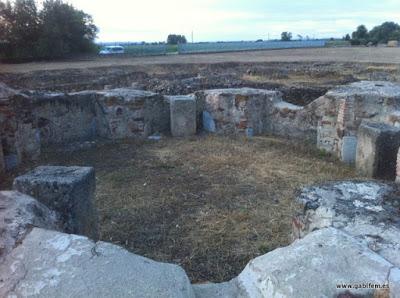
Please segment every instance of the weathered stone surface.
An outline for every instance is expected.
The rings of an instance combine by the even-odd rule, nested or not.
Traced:
[[[194,290],[196,298],[230,298],[239,297],[239,290],[236,279],[231,280],[233,281],[222,283],[209,283],[193,285]]]
[[[10,88],[5,84],[1,82],[0,83],[0,98],[2,99],[6,99],[11,96],[15,94],[16,92],[16,91]]]
[[[356,136],[344,136],[342,140],[341,156],[341,160],[345,163],[350,164],[354,164],[356,160],[357,144],[358,140]]]
[[[36,159],[40,154],[40,143],[37,125],[32,109],[32,99],[27,95],[1,85],[0,88],[0,138],[2,145],[4,158],[3,161],[5,169],[11,169],[15,167],[23,160],[27,158]]]
[[[383,123],[377,123],[363,122],[359,128],[358,133],[358,140],[356,160],[356,169],[363,175],[369,177],[393,180],[395,180],[396,174],[397,155],[400,145],[400,129]]]
[[[361,81],[332,89],[323,96],[305,108],[311,116],[318,120],[318,147],[327,151],[332,152],[341,158],[343,136],[357,136],[357,132],[362,120],[366,119],[375,122],[381,122],[395,126],[399,124],[400,119],[395,117],[400,110],[400,84],[388,82],[374,81]],[[311,106],[318,107],[314,110]]]
[[[270,298],[279,297],[296,297],[300,298],[317,297],[334,297],[347,291],[337,288],[337,284],[347,284],[356,285],[364,283],[387,285],[391,279],[394,285],[390,289],[392,298],[399,294],[395,291],[398,285],[396,272],[392,264],[369,249],[362,243],[343,232],[333,228],[326,228],[314,232],[308,235],[303,239],[295,241],[291,246],[279,248],[267,254],[252,260],[238,277],[238,282],[242,297],[266,297]],[[375,289],[350,289],[350,293],[357,295],[374,295]]]
[[[63,230],[69,233],[73,233],[87,236],[93,239],[98,239],[98,219],[96,209],[94,205],[95,177],[94,169],[90,167],[68,167],[46,166],[41,166],[24,175],[17,177],[14,181],[13,188],[21,192],[32,196],[51,209],[56,211],[60,214],[63,225]]]
[[[308,118],[308,110],[302,107],[291,104],[281,100],[275,102],[274,107],[272,118],[272,132],[274,135],[298,139],[305,140],[310,140],[314,142],[316,141],[316,129],[312,125]]]
[[[32,96],[33,99],[32,108],[36,123],[40,133],[40,143],[45,145],[50,144],[65,144],[70,142],[83,141],[94,139],[97,135],[95,103],[96,93],[89,91],[86,92],[66,94],[62,93],[40,93]]]
[[[220,134],[245,134],[247,129],[251,128],[255,135],[272,132],[272,123],[271,116],[274,110],[274,103],[281,100],[281,94],[276,91],[246,88],[239,89],[225,89],[207,90],[203,92],[196,93],[198,104],[198,110],[207,112],[213,119],[215,124],[216,132]]]
[[[2,263],[4,257],[13,249],[16,244],[20,242],[31,229],[33,227],[37,227],[53,229],[55,230],[59,228],[58,216],[57,216],[56,212],[52,211],[31,197],[14,191],[0,191],[0,198],[0,263]]]
[[[131,253],[117,246],[102,242],[95,243],[85,237],[67,234],[35,228],[27,235],[22,244],[13,250],[4,263],[0,265],[0,297],[139,297],[169,297],[173,298],[184,297],[194,297],[194,293],[189,281],[183,269],[176,265],[160,263],[151,260]]]
[[[212,116],[209,112],[205,111],[202,114],[202,123],[204,131],[212,133],[215,133],[216,131],[216,127],[215,122]]]
[[[40,155],[41,145],[90,141],[99,136],[114,139],[140,137],[145,137],[154,133],[166,133],[170,131],[170,115],[169,104],[161,95],[150,92],[136,90],[129,88],[100,91],[88,91],[68,93],[20,92],[11,89],[2,84],[0,88],[0,138],[3,145],[4,166],[7,170],[16,167],[22,160],[35,159]]]
[[[395,265],[400,267],[400,223],[398,219],[398,210],[400,206],[400,199],[398,187],[394,185],[389,185],[372,181],[345,181],[343,182],[331,183],[303,188],[296,200],[304,206],[304,212],[293,219],[293,238],[301,238],[315,230],[327,227],[333,227],[340,229],[353,236],[366,242],[370,248]]]
[[[399,148],[397,156],[397,160],[396,173],[396,182],[399,183],[400,183],[400,148]]]
[[[196,103],[194,95],[188,95],[186,96],[168,96],[167,99],[170,103],[171,134],[175,137],[186,137],[194,135],[196,132]]]
[[[168,101],[161,95],[151,92],[125,88],[98,92],[96,93],[98,106],[96,108],[98,117],[97,119],[99,134],[104,137],[115,139],[137,137],[146,137],[154,133],[169,132],[170,128],[170,114]]]

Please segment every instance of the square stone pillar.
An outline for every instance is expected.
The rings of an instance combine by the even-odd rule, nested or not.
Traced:
[[[49,208],[59,213],[63,224],[63,230],[68,233],[78,234],[87,236],[95,240],[99,238],[98,229],[98,219],[96,209],[94,204],[95,182],[95,173],[93,168],[89,167],[73,167],[51,166],[41,166],[24,175],[18,177],[14,180],[13,189],[29,195],[35,198]]]
[[[172,136],[177,137],[186,137],[191,136],[196,134],[196,101],[194,96],[190,95],[186,96],[170,96],[168,97],[170,104],[171,130]]]
[[[360,126],[358,132],[358,139],[356,161],[356,168],[359,173],[365,176],[380,179],[395,180],[396,174],[396,167],[398,150],[400,146],[400,128],[381,123],[375,123],[363,122]]]

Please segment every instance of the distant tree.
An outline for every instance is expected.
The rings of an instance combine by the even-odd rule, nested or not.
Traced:
[[[386,43],[390,40],[400,40],[400,25],[396,23],[392,22],[385,22],[379,26],[375,26],[372,30],[368,32],[367,28],[363,25],[358,26],[357,30],[352,33],[351,43],[354,45],[362,45],[373,44],[375,45],[379,43]]]
[[[357,30],[352,33],[352,39],[351,41],[353,45],[365,45],[368,43],[369,39],[369,35],[368,30],[365,25],[361,25],[357,27]]]
[[[90,16],[82,11],[75,9],[72,5],[64,3],[62,0],[44,0],[41,11],[38,11],[35,0],[16,0],[14,1],[0,2],[0,47],[0,56],[15,60],[45,58],[60,58],[69,55],[93,51],[96,49],[94,41],[98,30]]]
[[[344,40],[349,41],[351,40],[351,36],[348,34],[346,34],[343,38]]]
[[[290,41],[292,38],[292,33],[290,32],[282,32],[281,36],[281,40],[284,41]]]
[[[16,0],[13,5],[9,0],[6,3],[0,2],[0,40],[3,44],[2,53],[4,55],[18,59],[25,58],[33,58],[36,54],[35,49],[40,33],[40,23],[37,10],[36,5],[34,0]]]
[[[303,36],[299,34],[297,36],[300,41],[303,40]]]
[[[365,25],[361,25],[357,27],[357,30],[352,33],[352,38],[355,39],[367,39],[368,37],[368,30]]]
[[[370,41],[375,44],[382,43],[386,43],[390,40],[399,40],[400,38],[400,25],[396,23],[392,22],[385,22],[379,26],[374,27],[369,33]]]
[[[187,43],[186,37],[184,35],[170,34],[167,38],[167,43],[171,45],[183,44]]]
[[[43,8],[40,13],[40,17],[42,24],[41,36],[39,40],[39,55],[46,58],[58,58],[73,54],[90,52],[94,50],[94,40],[98,31],[97,27],[94,25],[92,17],[80,10],[75,9],[72,5],[65,3],[60,0],[48,0],[43,3]]]

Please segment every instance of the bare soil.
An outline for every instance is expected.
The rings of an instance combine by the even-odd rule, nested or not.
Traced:
[[[132,87],[143,90],[172,95],[181,95],[207,89],[248,87],[281,91],[285,101],[304,106],[322,95],[335,86],[362,80],[379,80],[400,82],[400,48],[326,48],[324,49],[300,49],[193,55],[177,55],[173,56],[132,58],[122,57],[95,58],[89,61],[48,62],[11,65],[0,64],[0,81],[15,89],[40,91],[71,92],[86,90],[101,90],[108,88]]]
[[[0,72],[7,73],[22,73],[41,70],[82,69],[97,67],[136,66],[163,64],[203,64],[232,62],[251,63],[278,62],[346,62],[379,63],[400,64],[400,48],[366,47],[349,47],[347,48],[284,49],[280,50],[250,51],[242,52],[217,53],[184,55],[173,55],[150,57],[131,57],[127,56],[117,57],[96,57],[89,60],[77,61],[49,62],[42,62],[15,64],[0,64]]]
[[[318,182],[356,177],[353,170],[306,144],[295,144],[289,141],[272,137],[257,137],[249,139],[241,137],[197,136],[187,140],[164,138],[158,142],[133,140],[99,143],[96,148],[81,150],[74,153],[61,153],[51,148],[43,153],[40,161],[24,165],[0,181],[0,188],[10,189],[12,177],[39,164],[95,166],[97,183],[96,202],[100,215],[101,239],[123,246],[135,253],[161,261],[176,263],[184,267],[192,282],[212,281],[217,282],[226,281],[236,276],[250,259],[281,246],[289,244],[291,218],[299,208],[294,202],[295,193],[300,187]]]

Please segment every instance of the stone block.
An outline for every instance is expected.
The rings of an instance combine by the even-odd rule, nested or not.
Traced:
[[[186,137],[194,135],[196,132],[196,104],[195,97],[191,95],[186,96],[167,96],[170,103],[171,132],[172,136],[177,137]]]
[[[232,281],[221,283],[211,283],[197,284],[193,285],[194,293],[195,291],[196,298],[229,298],[240,297],[239,290],[236,279],[230,280]]]
[[[94,242],[83,236],[72,235],[35,228],[26,237],[22,244],[15,248],[3,264],[0,264],[0,297],[91,297],[95,298],[108,297],[129,297],[136,298],[149,297],[184,298],[194,298],[195,294],[187,276],[182,268],[176,265],[157,262],[131,253],[115,245],[102,242]]]
[[[358,132],[358,140],[356,160],[356,167],[359,173],[365,176],[375,178],[386,179],[394,181],[396,176],[396,163],[398,150],[400,146],[400,129],[386,124],[381,123],[363,122],[360,126]]]
[[[26,235],[30,231],[32,227],[36,227],[52,229],[56,230],[59,229],[59,218],[56,212],[51,210],[33,198],[24,194],[14,191],[0,191],[0,231],[1,235],[0,240],[0,264],[3,259]]]
[[[277,249],[267,254],[250,261],[244,270],[238,277],[238,284],[243,297],[261,298],[296,297],[300,298],[317,297],[339,297],[342,293],[351,292],[343,297],[390,297],[398,297],[395,291],[398,287],[396,276],[392,276],[394,266],[382,257],[376,254],[360,241],[339,230],[332,228],[326,228],[311,233],[304,238],[296,241],[287,247]],[[348,289],[337,288],[337,284],[361,284],[363,283],[377,284],[387,287],[388,296],[376,296],[380,291],[373,288],[364,287]],[[392,281],[392,286],[389,290],[389,281]]]
[[[333,227],[344,231],[355,238],[361,240],[368,245],[369,248],[396,266],[400,266],[400,222],[393,219],[398,217],[399,198],[396,187],[374,181],[341,181],[306,187],[303,188],[295,200],[301,204],[303,211],[294,218],[292,223],[293,239],[303,238],[306,235],[311,233],[315,230],[329,227]]]
[[[23,193],[30,195],[51,209],[56,211],[60,214],[63,225],[63,230],[68,233],[78,234],[87,236],[93,239],[98,239],[98,219],[96,209],[94,203],[95,181],[95,173],[93,168],[89,167],[72,167],[50,166],[41,166],[24,175],[17,177],[14,181],[13,188]]]
[[[342,138],[341,145],[341,158],[342,162],[349,164],[354,164],[356,159],[357,147],[357,137],[355,136],[345,136]]]
[[[317,130],[317,148],[324,151],[332,153],[335,152],[336,148],[338,145],[338,141],[336,137],[336,133],[335,120],[332,118],[334,117],[324,116],[320,122],[318,123]]]
[[[215,122],[210,113],[206,111],[204,111],[202,115],[202,120],[203,128],[206,132],[215,133],[216,131],[216,127]]]

